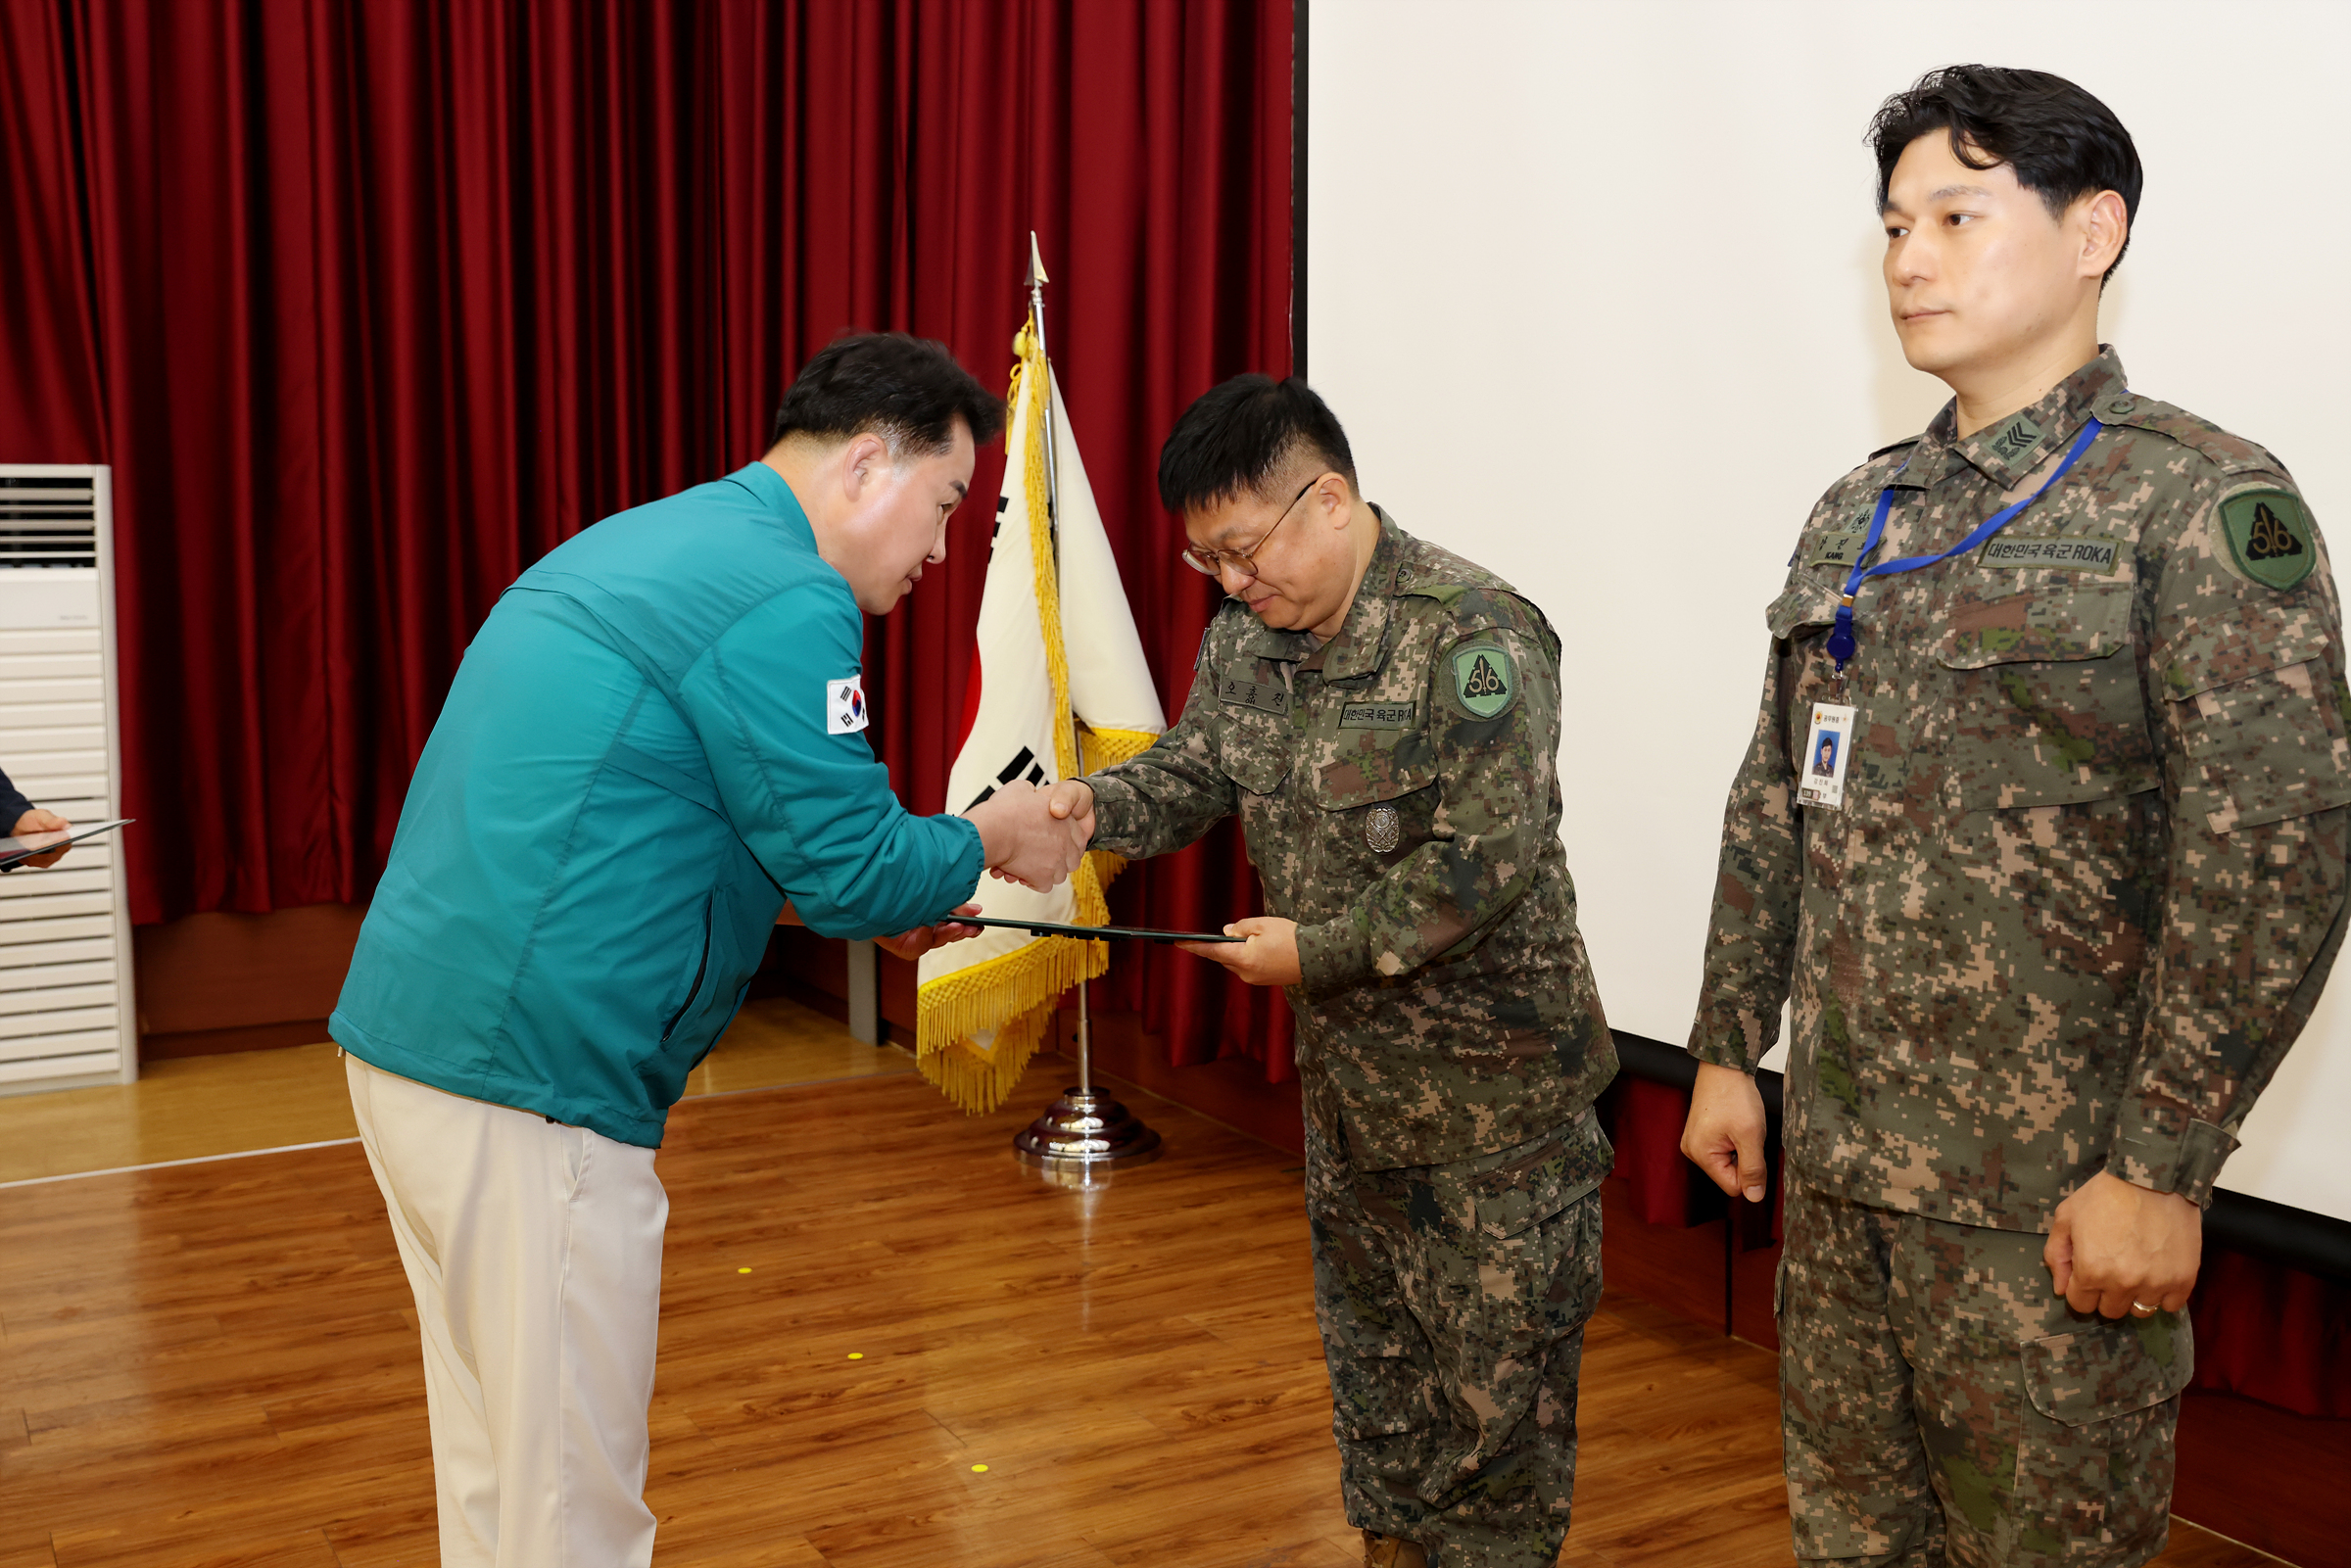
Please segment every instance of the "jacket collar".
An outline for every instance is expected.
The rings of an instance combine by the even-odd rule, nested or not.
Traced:
[[[728,475],[726,480],[744,486],[773,514],[791,540],[814,554],[817,548],[812,527],[791,487],[777,471],[762,461],[753,461]]]
[[[1344,679],[1377,669],[1384,660],[1384,645],[1393,595],[1398,592],[1399,569],[1404,566],[1413,540],[1376,505],[1371,508],[1381,524],[1380,538],[1338,633],[1318,650],[1309,632],[1270,629],[1259,623],[1237,648],[1243,656],[1315,665],[1329,680]]]
[[[2113,347],[2101,346],[2099,354],[2035,404],[1961,440],[1956,437],[1955,400],[1944,404],[1918,443],[1904,470],[1891,483],[1904,488],[1927,489],[1963,468],[1973,468],[2002,492],[2015,488],[2055,453],[2062,451],[2102,402],[2125,389],[2127,379]]]

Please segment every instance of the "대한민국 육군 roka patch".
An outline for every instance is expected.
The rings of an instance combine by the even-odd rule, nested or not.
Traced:
[[[2291,589],[2307,578],[2316,563],[2315,535],[2299,498],[2280,488],[2266,485],[2244,489],[2223,498],[2218,506],[2220,526],[2234,563],[2246,578],[2277,591]]]
[[[1497,643],[1475,642],[1456,649],[1451,656],[1456,699],[1464,712],[1477,719],[1485,720],[1499,717],[1514,702],[1517,692],[1517,677],[1513,660],[1506,649]]]
[[[2114,569],[2118,556],[2118,542],[2112,539],[2085,536],[2045,538],[2012,538],[2003,533],[1987,542],[1979,553],[1979,563],[1988,568],[2075,570],[2107,573]]]

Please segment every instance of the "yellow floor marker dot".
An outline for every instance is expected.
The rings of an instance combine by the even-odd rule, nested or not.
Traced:
[[[847,1359],[856,1360],[864,1358],[862,1353],[848,1353]]]
[[[738,1269],[739,1274],[747,1274],[753,1271],[749,1266],[744,1266]]]
[[[971,1465],[972,1472],[977,1473],[984,1473],[989,1470],[989,1466],[984,1463]]]

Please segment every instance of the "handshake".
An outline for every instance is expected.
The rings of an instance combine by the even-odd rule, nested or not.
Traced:
[[[1095,832],[1093,789],[1083,782],[1072,780],[1041,788],[1023,782],[1003,785],[963,814],[980,830],[987,869],[1000,879],[1043,891],[1067,879],[1080,864]]]

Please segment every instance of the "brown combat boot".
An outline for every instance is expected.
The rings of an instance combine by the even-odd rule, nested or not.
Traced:
[[[1365,1547],[1365,1568],[1428,1568],[1428,1556],[1425,1548],[1416,1543],[1376,1534],[1367,1528],[1363,1533]]]

